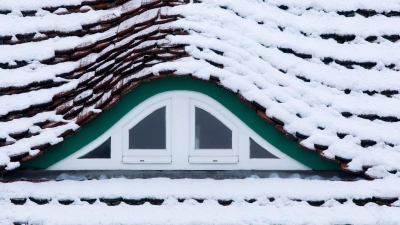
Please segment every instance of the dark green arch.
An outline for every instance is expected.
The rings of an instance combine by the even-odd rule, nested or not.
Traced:
[[[169,77],[149,82],[144,82],[130,92],[121,97],[120,101],[110,109],[103,112],[93,121],[83,126],[81,130],[65,140],[61,144],[39,156],[22,164],[26,168],[46,168],[54,164],[82,148],[111,128],[114,124],[132,109],[147,99],[157,94],[168,91],[179,90],[188,90],[202,93],[216,100],[234,114],[259,135],[274,146],[294,159],[315,170],[340,170],[340,165],[320,158],[317,154],[306,151],[298,147],[297,142],[289,140],[275,130],[275,128],[256,115],[256,111],[239,100],[235,95],[230,93],[211,83],[203,82],[199,80],[188,77]]]

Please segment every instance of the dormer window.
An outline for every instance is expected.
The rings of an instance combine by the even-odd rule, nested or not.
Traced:
[[[189,163],[239,163],[238,154],[237,137],[238,130],[237,126],[220,112],[203,101],[200,101],[196,99],[189,99],[189,111],[190,117],[189,121],[190,127],[190,137],[188,137],[190,144]]]
[[[123,136],[123,163],[172,163],[171,150],[171,106],[171,99],[166,99],[148,107],[143,111],[139,113],[129,122],[122,128]]]
[[[137,150],[141,149],[146,150],[166,150],[166,106],[160,108],[153,112],[131,128],[128,133],[129,143],[129,150]]]
[[[93,150],[78,158],[79,159],[107,159],[111,158],[111,138],[108,138],[107,140]]]
[[[232,150],[232,131],[224,124],[213,116],[208,112],[200,108],[196,107],[195,108],[195,150]]]
[[[211,98],[200,93],[188,91],[172,91],[156,95],[145,101],[133,109],[105,133],[87,146],[52,167],[52,169],[106,169],[163,170],[229,170],[252,169],[274,169],[278,170],[287,169],[309,169],[289,157],[264,140],[233,114],[219,103]]]
[[[250,148],[249,146],[250,159],[265,159],[272,158],[270,159],[278,158],[260,145],[251,138],[250,139]]]

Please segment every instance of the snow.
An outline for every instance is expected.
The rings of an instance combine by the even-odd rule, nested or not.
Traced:
[[[181,225],[195,224],[227,224],[232,225],[255,224],[335,224],[342,223],[369,224],[397,224],[399,220],[398,216],[399,208],[383,207],[372,205],[369,207],[362,207],[343,205],[328,207],[315,207],[298,203],[293,203],[282,206],[273,204],[260,205],[243,202],[227,207],[221,206],[215,201],[211,200],[207,200],[200,204],[193,200],[186,203],[180,203],[175,199],[168,199],[168,205],[162,206],[155,206],[148,203],[138,207],[128,205],[124,203],[113,207],[108,207],[101,203],[90,205],[86,204],[66,206],[53,202],[44,206],[35,206],[35,204],[29,203],[25,206],[13,206],[8,203],[2,203],[1,207],[4,213],[0,217],[5,223],[10,223],[14,220],[23,222],[28,221],[36,224],[39,223],[44,225],[69,224],[173,224]]]
[[[56,77],[56,75],[65,73],[70,71],[75,68],[78,64],[74,62],[67,62],[54,65],[50,67],[43,65],[36,61],[26,67],[15,69],[6,70],[0,69],[0,88],[9,87],[23,87],[32,83],[37,82],[47,81],[51,80],[55,82],[66,81],[62,78]],[[35,64],[38,67],[34,68]],[[12,110],[12,107],[7,109]]]
[[[6,0],[2,0],[1,2],[1,6],[0,8],[3,10],[35,10],[39,8],[50,7],[58,7],[68,5],[76,5],[74,6],[80,5],[83,1],[83,0],[50,0],[30,1],[24,1]],[[89,0],[85,0],[87,3],[88,1]]]
[[[383,178],[371,181],[361,180],[351,182],[322,180],[317,176],[307,180],[294,175],[289,179],[273,178],[261,179],[256,176],[246,179],[229,180],[155,179],[111,179],[87,180],[83,177],[58,176],[62,181],[1,183],[0,192],[0,224],[19,222],[33,224],[258,224],[400,224],[400,171],[400,135],[399,122],[388,122],[378,119],[371,121],[357,116],[374,114],[381,117],[390,116],[400,118],[400,95],[385,96],[378,93],[387,90],[400,91],[399,67],[400,57],[400,42],[387,41],[382,35],[398,35],[400,18],[377,15],[367,18],[357,14],[353,17],[346,17],[336,12],[364,9],[380,12],[400,11],[400,0],[388,0],[384,2],[373,0],[334,1],[330,0],[267,0],[203,0],[202,3],[153,9],[131,18],[104,32],[77,37],[57,37],[42,41],[0,46],[0,62],[16,66],[18,61],[25,61],[29,65],[14,69],[0,69],[0,88],[23,87],[41,81],[67,82],[57,87],[0,96],[0,116],[52,101],[55,95],[75,89],[103,74],[102,69],[116,64],[112,58],[105,61],[103,56],[117,49],[128,47],[123,54],[129,55],[138,49],[150,46],[165,47],[183,44],[189,56],[172,62],[151,61],[146,64],[159,63],[123,77],[122,82],[127,83],[150,74],[159,75],[162,71],[171,70],[180,75],[191,74],[206,81],[211,76],[219,78],[221,85],[266,108],[266,115],[284,122],[284,129],[294,135],[298,133],[309,137],[301,141],[302,145],[314,150],[314,144],[329,146],[321,155],[333,159],[337,156],[351,160],[345,169],[363,173],[370,178]],[[19,34],[35,33],[35,38],[46,38],[45,31],[69,32],[79,30],[85,25],[124,16],[140,7],[142,1],[130,1],[119,7],[103,10],[93,10],[88,6],[80,7],[88,12],[65,14],[69,5],[81,6],[82,0],[51,0],[29,1],[1,0],[0,9],[13,11],[6,15],[1,15],[0,36],[9,36],[16,42]],[[44,111],[30,117],[17,118],[10,121],[0,121],[0,138],[14,144],[0,147],[0,167],[10,170],[18,168],[21,162],[11,162],[10,157],[28,153],[33,156],[41,152],[33,147],[47,143],[54,145],[63,141],[60,135],[69,130],[77,130],[76,118],[68,121],[53,111]],[[118,38],[99,53],[93,53],[79,60],[50,65],[38,62],[55,57],[55,51],[75,48],[85,43],[96,43],[156,18],[160,15],[180,15],[177,21],[161,25],[153,25],[122,40]],[[102,112],[96,106],[112,98],[112,91],[95,93],[89,88],[62,105],[82,109],[81,114]],[[123,203],[111,207],[101,202],[100,198],[146,199],[165,199],[161,206],[146,203],[137,207]],[[169,35],[163,40],[142,40],[142,35],[169,28],[185,29],[190,35]],[[66,79],[56,76],[86,65],[92,65],[79,79]],[[353,200],[376,198],[396,200],[389,206],[368,203],[364,206],[356,205]],[[356,39],[341,44],[332,39],[321,39],[322,34],[354,35]],[[372,69],[355,65],[352,70],[339,65],[340,61],[377,63]],[[99,100],[89,107],[74,106],[72,102],[90,97]],[[43,121],[62,122],[62,125],[51,128],[42,128],[36,124]],[[311,58],[306,59],[281,52],[282,47],[300,54],[308,54]],[[9,135],[28,131],[33,136],[15,140]],[[106,72],[98,85],[111,81],[116,76]],[[28,197],[51,200],[49,204],[37,205]],[[28,198],[24,205],[13,205],[10,198]],[[378,144],[365,148],[361,146],[361,140],[374,140]],[[35,16],[23,18],[23,10],[36,10]],[[217,200],[234,200],[230,206],[221,206]],[[96,198],[96,202],[91,206],[80,198]],[[323,201],[321,207],[312,206],[306,201]],[[58,7],[54,14],[40,8],[45,7]],[[75,200],[71,205],[61,205],[58,200]],[[377,40],[371,43],[364,39],[370,36],[377,36]],[[329,57],[338,61],[325,64],[322,60]],[[378,91],[373,96],[366,95],[364,91]],[[348,118],[342,116],[343,111],[352,113]],[[222,68],[215,67],[210,62],[221,64]],[[288,6],[288,10],[279,9],[281,5]],[[338,133],[348,134],[340,139]],[[169,52],[159,56],[173,56]],[[248,199],[255,199],[255,203],[248,203]],[[205,199],[202,204],[194,199]],[[393,63],[394,69],[386,68]],[[140,63],[130,66],[135,69]],[[352,90],[347,95],[343,90]],[[186,199],[182,204],[179,199]]]
[[[272,0],[267,2],[273,5],[284,5],[292,7],[300,8],[300,9],[304,10],[311,7],[317,9],[324,10],[328,12],[335,11],[348,11],[360,9],[373,10],[379,12],[400,11],[400,0],[386,0],[384,5],[382,2],[373,0],[363,0],[341,1],[319,0],[303,0],[294,2],[290,0]]]
[[[131,42],[132,42],[138,37],[145,34],[153,32],[159,29],[159,26],[155,26],[155,25],[148,28],[142,30],[133,34],[126,38],[116,43],[116,48],[123,46]],[[134,17],[132,18],[121,23],[118,30],[118,33],[125,29],[128,29],[130,25],[131,26],[135,26],[132,23],[136,22],[137,17]],[[129,23],[130,24],[126,24],[127,21],[129,21]],[[134,21],[130,21],[132,19],[134,19]]]
[[[113,60],[109,61],[103,64],[96,69],[96,73],[102,70],[108,66],[113,65],[111,64],[115,64],[115,62],[116,61]]]
[[[75,88],[79,82],[76,81],[72,81],[62,86],[48,89],[43,89],[15,95],[6,95],[0,96],[0,100],[3,104],[0,107],[0,115],[6,115],[9,111],[17,110],[22,110],[26,108],[27,104],[30,106],[36,105],[44,103],[51,102],[54,95],[59,93],[68,91]],[[14,107],[10,110],[10,104]]]
[[[337,206],[316,208],[298,203],[294,203],[282,207],[275,205],[266,205],[260,206],[256,204],[243,203],[227,207],[221,206],[215,201],[206,201],[201,204],[196,204],[194,200],[184,203],[180,203],[175,199],[170,199],[167,206],[154,206],[147,203],[142,206],[136,207],[122,203],[118,206],[108,207],[103,204],[81,205],[64,206],[56,203],[51,203],[44,206],[14,206],[4,203],[0,206],[4,213],[0,218],[7,223],[11,223],[13,219],[19,221],[30,221],[46,225],[51,224],[140,224],[217,224],[243,225],[241,224],[325,224],[348,223],[354,222],[356,224],[396,224],[400,221],[397,216],[399,212],[397,208],[381,207],[373,205],[370,207],[362,207],[343,205]]]
[[[50,145],[54,145],[61,142],[64,138],[57,137],[68,130],[77,130],[78,126],[74,123],[70,122],[66,124],[59,126],[55,128],[48,128],[41,131],[38,135],[28,138],[22,139],[15,143],[14,144],[2,147],[2,151],[0,155],[0,162],[2,165],[6,164],[6,170],[14,170],[20,166],[20,162],[11,162],[9,158],[5,156],[10,156],[23,154],[27,152],[31,155],[36,155],[34,154],[40,153],[36,150],[32,150],[30,149],[36,146],[41,145],[44,143],[49,143]]]
[[[121,22],[118,28],[118,33],[122,32],[133,27],[137,24],[140,24],[151,19],[154,19],[158,15],[159,9],[152,9],[147,11],[146,11],[141,14],[138,15]],[[136,2],[141,2],[139,1],[138,1]],[[136,34],[132,35],[135,36],[135,35]],[[124,10],[123,8],[122,10]]]
[[[360,62],[396,63],[398,54],[391,51],[398,48],[398,43],[352,43],[342,44],[314,37],[305,37],[299,32],[307,28],[309,33],[349,33],[362,36],[370,35],[361,30],[359,24],[368,22],[371,26],[371,33],[381,34],[381,28],[387,32],[399,33],[394,27],[398,18],[348,18],[328,15],[317,15],[325,20],[317,20],[315,15],[294,16],[280,9],[258,1],[204,1],[200,4],[191,4],[168,9],[174,14],[179,14],[185,17],[172,23],[173,27],[189,30],[190,36],[167,36],[172,44],[187,44],[186,50],[192,57],[172,62],[163,63],[152,67],[155,74],[162,70],[176,70],[179,74],[191,73],[200,78],[207,79],[212,75],[220,78],[220,83],[233,91],[238,91],[248,100],[257,102],[267,108],[266,115],[277,118],[285,123],[284,129],[293,134],[297,132],[311,137],[304,142],[312,149],[314,143],[330,146],[323,154],[333,159],[335,155],[355,160],[348,165],[348,169],[361,172],[363,165],[375,166],[384,165],[385,169],[399,169],[399,147],[390,147],[384,143],[400,144],[398,137],[400,133],[397,123],[378,120],[372,121],[356,117],[344,118],[340,112],[349,112],[356,115],[365,115],[392,116],[400,118],[399,108],[387,106],[400,104],[398,97],[388,98],[381,95],[369,96],[361,92],[367,90],[399,90],[399,81],[397,72],[389,69],[365,69],[361,67],[350,70],[340,66],[326,65],[319,60],[325,57]],[[290,54],[283,54],[277,47],[291,48],[297,52],[313,55],[311,60],[305,60]],[[379,144],[365,149],[360,146],[361,140],[375,140]],[[223,65],[225,69],[220,69],[208,64],[206,59]],[[291,29],[282,32],[276,27],[290,25]],[[385,26],[373,25],[377,20],[386,20]],[[295,77],[304,77],[311,80],[308,84]],[[335,133],[350,134],[341,140]],[[220,51],[224,55],[219,55],[208,49]],[[345,89],[353,90],[350,94],[344,94]],[[256,23],[263,20],[263,26]],[[324,127],[323,132],[317,127]],[[227,7],[226,11],[219,6]],[[288,71],[283,73],[277,69]],[[300,119],[296,114],[302,115]]]
[[[110,13],[107,11],[96,11],[92,10],[85,13],[72,13],[67,15],[45,14],[40,16],[30,17],[23,17],[12,15],[0,15],[1,20],[4,22],[0,24],[0,35],[2,36],[29,33],[39,31],[55,31],[68,32],[82,29],[81,25],[94,23],[99,21],[101,18]],[[18,26],[14,26],[13,24],[18,24]],[[68,23],[64,22],[68,19]]]
[[[0,208],[3,212],[0,216],[0,221],[13,222],[18,221],[23,222],[47,224],[221,224],[352,224],[396,224],[400,222],[398,215],[400,208],[396,207],[380,206],[374,203],[369,203],[364,206],[359,206],[353,203],[352,199],[362,199],[376,197],[391,198],[400,196],[398,187],[400,179],[392,177],[380,180],[347,182],[333,181],[271,178],[261,179],[214,180],[210,179],[195,180],[189,179],[182,179],[174,180],[165,178],[145,179],[132,179],[84,180],[80,177],[76,180],[52,181],[39,183],[23,182],[4,183],[0,188],[1,197]],[[142,205],[132,206],[123,202],[116,206],[108,206],[98,200],[92,205],[80,200],[81,198],[98,199],[102,198],[109,199],[117,198],[130,199],[164,199],[163,205],[153,205],[146,203]],[[49,204],[39,205],[28,199],[24,205],[15,205],[11,203],[10,198],[29,198],[50,200]],[[305,201],[326,201],[321,207],[311,206]],[[225,206],[219,205],[218,200],[233,200],[232,204]],[[74,200],[71,205],[60,205],[57,200]],[[340,204],[336,199],[347,199],[346,203]],[[193,199],[205,199],[202,204]],[[251,199],[257,200],[253,203],[245,202]],[[183,202],[178,202],[178,199],[187,199]]]
[[[87,90],[83,92],[76,97],[74,98],[74,102],[79,101],[82,99],[83,99],[93,94],[93,90]]]
[[[72,49],[80,45],[88,42],[93,43],[111,33],[115,32],[117,29],[110,29],[109,33],[105,34],[101,33],[90,35],[80,38],[75,36],[60,38],[58,37],[39,42],[30,42],[17,45],[0,45],[0,50],[8,53],[6,54],[0,55],[0,61],[1,63],[17,61],[38,61],[47,59],[51,58],[55,56],[55,51],[59,50]],[[39,53],[37,50],[38,48],[42,50]]]
[[[313,201],[322,200],[327,201],[331,199],[363,199],[375,197],[386,198],[400,197],[400,191],[398,187],[400,184],[400,178],[396,175],[392,175],[385,178],[371,181],[363,180],[348,182],[320,180],[312,180],[293,178],[286,179],[280,178],[258,178],[216,180],[210,179],[174,179],[164,178],[142,179],[133,179],[115,178],[103,180],[86,180],[83,182],[78,182],[73,180],[53,181],[36,183],[21,181],[9,183],[5,183],[0,186],[1,198],[19,198],[34,197],[44,199],[106,198],[116,198],[121,197],[127,199],[156,198],[164,199],[169,197],[180,198],[212,199],[215,200],[222,199],[226,200],[235,199],[258,199],[262,197],[274,198],[285,197],[291,199],[298,199],[306,201]]]
[[[56,14],[59,14],[66,13],[69,11],[65,8],[59,8],[53,12]]]
[[[133,11],[134,11],[140,8],[142,1],[130,1],[126,3],[121,7],[121,12],[123,13],[127,13]]]
[[[191,56],[170,62],[153,61],[156,65],[144,69],[123,79],[127,82],[150,74],[158,75],[161,71],[175,70],[177,74],[191,74],[202,79],[209,79],[211,75],[219,78],[220,84],[233,91],[238,92],[249,101],[254,101],[266,108],[266,115],[284,122],[284,129],[294,135],[298,133],[309,137],[300,143],[314,150],[314,143],[330,147],[321,154],[333,160],[336,156],[352,160],[346,167],[352,171],[361,172],[368,167],[366,175],[376,178],[391,176],[387,171],[400,170],[400,135],[399,122],[388,122],[378,119],[372,121],[358,117],[364,115],[400,118],[400,108],[395,106],[400,104],[400,94],[395,94],[390,97],[378,93],[386,90],[400,91],[398,72],[400,57],[400,42],[390,42],[382,36],[400,34],[400,18],[378,15],[367,18],[357,14],[353,17],[342,16],[336,12],[363,9],[372,9],[378,12],[400,11],[400,0],[387,0],[385,4],[371,0],[357,0],[336,2],[327,0],[304,0],[300,1],[280,0],[263,1],[259,0],[203,0],[202,3],[152,9],[128,19],[104,32],[80,37],[57,37],[42,41],[10,45],[0,45],[0,62],[16,66],[18,61],[25,61],[29,65],[14,69],[0,69],[0,88],[21,87],[37,82],[51,80],[56,82],[67,81],[67,83],[53,88],[0,96],[0,115],[5,115],[11,111],[22,110],[33,105],[52,101],[54,95],[76,88],[80,84],[95,79],[98,74],[92,71],[75,80],[61,79],[57,75],[72,71],[78,67],[95,63],[88,70],[96,68],[97,72],[115,64],[114,60],[103,61],[104,56],[117,49],[128,47],[123,54],[127,55],[142,48],[154,45],[161,47],[185,44],[185,51]],[[40,9],[44,7],[60,7],[56,12],[66,12],[67,5],[79,5],[83,2],[79,0],[53,1],[45,0],[32,2],[3,0],[0,8],[13,11],[6,15],[1,15],[0,36],[9,35],[16,41],[18,34],[34,33],[36,38],[43,38],[45,31],[56,31],[67,32],[81,30],[83,25],[120,17],[139,8],[142,1],[130,1],[118,7],[105,10],[90,10],[84,13],[73,13],[66,15],[59,15]],[[178,20],[167,24],[151,26],[124,39],[118,38],[99,53],[93,53],[76,62],[67,62],[54,65],[48,65],[38,62],[55,57],[55,51],[75,48],[85,43],[95,43],[131,28],[137,28],[161,15],[180,15]],[[17,119],[3,124],[15,124],[0,131],[0,136],[10,141],[16,141],[7,134],[29,129],[39,117],[33,117],[25,120]],[[141,42],[142,35],[171,27],[186,30],[190,35],[169,35],[163,40]],[[332,39],[324,40],[321,34],[355,35],[355,39],[341,44]],[[20,149],[18,142],[7,147],[7,154],[21,153],[33,146],[27,139]],[[338,64],[345,61],[362,63],[369,62],[377,64],[370,69],[355,65],[352,70]],[[308,59],[281,52],[282,48],[290,49],[299,54],[307,54]],[[23,17],[21,11],[29,9],[38,11],[33,17]],[[376,140],[376,145],[365,148],[361,147],[362,140]],[[112,97],[110,92],[96,94],[92,98],[102,95],[100,101],[105,101]],[[78,100],[93,95],[89,90],[74,98]],[[5,154],[0,153],[0,166],[9,162]],[[49,134],[45,141],[54,138],[54,143],[60,141],[57,135]],[[103,83],[111,80],[113,75],[105,73]],[[377,36],[377,40],[371,43],[365,40],[369,36]],[[327,65],[322,61],[329,57],[335,60]],[[364,91],[378,91],[371,97]],[[208,62],[219,63],[223,68],[216,67]],[[342,140],[337,133],[348,134]],[[345,112],[352,114],[347,118],[341,115]],[[279,9],[281,5],[288,6],[288,10]],[[67,125],[75,128],[72,120]],[[393,63],[394,69],[387,68]],[[43,132],[35,138],[43,137]],[[134,49],[127,46],[133,43]],[[88,5],[81,9],[90,9]],[[345,90],[351,90],[346,95]]]

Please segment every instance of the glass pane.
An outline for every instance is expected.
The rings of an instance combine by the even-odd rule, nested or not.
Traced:
[[[111,158],[111,137],[95,149],[84,155],[78,158],[79,159],[86,159],[105,158]]]
[[[279,158],[269,152],[257,143],[252,139],[250,137],[250,158]]]
[[[232,149],[232,131],[221,122],[205,110],[195,107],[195,149]]]
[[[158,109],[152,113],[142,120],[132,128],[129,131],[129,149],[166,149],[166,107],[161,107],[163,108]]]

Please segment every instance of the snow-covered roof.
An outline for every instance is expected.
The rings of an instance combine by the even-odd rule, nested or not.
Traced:
[[[326,159],[340,163],[343,170],[376,178],[385,177],[400,170],[400,82],[399,75],[400,45],[397,41],[400,37],[400,0],[387,0],[384,4],[373,0],[330,1],[248,0],[207,0],[190,2],[178,0],[119,0],[107,2],[98,0],[28,1],[3,0],[0,6],[0,44],[0,167],[9,170],[17,169],[22,161],[29,160],[62,141],[105,110],[116,104],[121,96],[144,81],[171,75],[191,76],[214,82],[240,96],[258,110],[258,114],[275,126],[279,132],[296,141],[303,147]]]
[[[174,180],[165,178],[147,179],[114,179],[78,181],[72,180],[40,182],[42,183],[22,182],[5,183],[0,186],[1,199],[0,204],[2,224],[86,224],[226,224],[396,224],[400,223],[399,211],[400,201],[400,179],[388,177],[371,181],[362,180],[351,182],[316,180],[270,178],[262,179],[249,178],[232,180],[192,179],[178,179]]]

